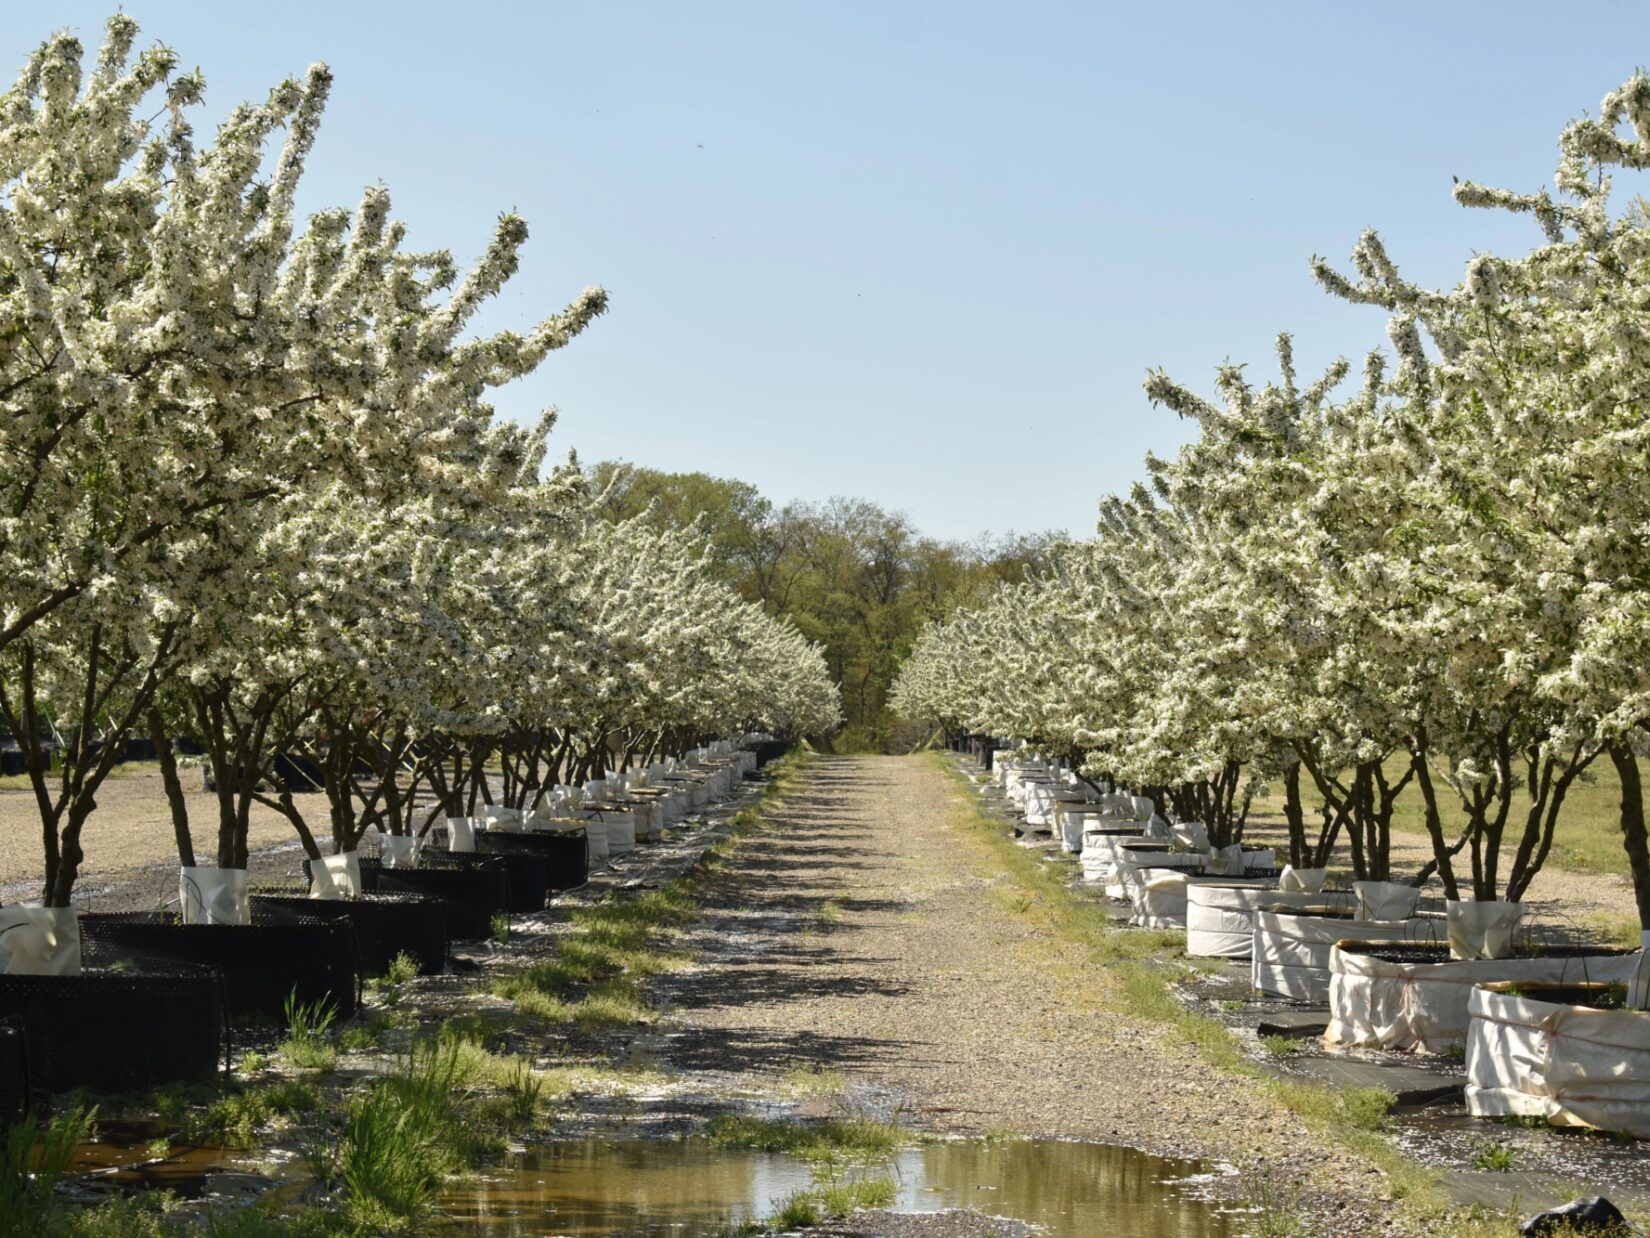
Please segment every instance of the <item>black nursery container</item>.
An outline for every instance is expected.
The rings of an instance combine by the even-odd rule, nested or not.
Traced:
[[[489,867],[502,864],[507,875],[508,895],[506,910],[513,914],[535,914],[543,911],[549,894],[550,860],[542,854],[523,851],[503,851],[491,853],[483,849],[476,852],[424,851],[420,863],[447,864],[459,867]]]
[[[80,919],[86,960],[106,965],[135,960],[155,960],[215,967],[221,970],[229,1013],[232,1021],[283,1021],[289,996],[306,1005],[326,1002],[343,1018],[353,1015],[359,1003],[361,974],[360,953],[352,926],[347,919],[326,919],[286,909],[265,908],[254,911],[250,925],[186,924],[164,913],[119,913],[85,914]]]
[[[216,969],[145,964],[114,970],[93,967],[75,976],[0,974],[0,1019],[21,1030],[20,1047],[30,1089],[55,1093],[81,1087],[110,1092],[127,1092],[175,1082],[208,1082],[215,1078],[225,1047],[226,1002],[222,977]],[[0,1104],[7,1104],[12,1065],[5,1060],[18,1049],[6,1044],[0,1032]]]
[[[385,868],[379,861],[363,860],[359,862],[365,891],[423,895],[440,900],[447,908],[449,937],[454,941],[479,940],[491,937],[493,916],[508,912],[510,901],[510,875],[501,856],[471,856],[471,863],[460,864],[449,860],[446,852],[436,858],[424,857],[417,868]]]
[[[29,1110],[29,1077],[27,1048],[21,1019],[0,1020],[0,1130],[4,1130],[20,1121]]]
[[[489,829],[477,835],[477,845],[482,853],[506,855],[523,854],[541,857],[547,864],[547,884],[550,891],[569,890],[585,884],[588,879],[588,838],[585,830],[580,827],[534,832]]]
[[[261,907],[272,911],[348,921],[352,925],[360,951],[362,974],[369,977],[385,975],[397,954],[405,952],[417,960],[420,974],[435,975],[444,971],[449,944],[447,906],[437,898],[402,893],[376,893],[356,899],[314,899],[297,889],[252,891],[251,900],[255,914]]]

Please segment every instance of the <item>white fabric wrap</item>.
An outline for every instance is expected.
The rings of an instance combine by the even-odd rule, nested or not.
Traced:
[[[1335,948],[1331,951],[1330,1022],[1324,1040],[1333,1045],[1444,1053],[1467,1042],[1469,997],[1475,985],[1496,981],[1627,981],[1637,963],[1638,954],[1584,956],[1564,958],[1514,958],[1418,963],[1388,961]]]
[[[0,974],[21,975],[78,975],[81,971],[81,940],[77,913],[74,908],[59,908],[30,904],[0,907]]]
[[[184,923],[192,924],[250,924],[250,913],[248,875],[245,869],[227,869],[210,866],[180,867],[179,888]]]
[[[1204,857],[1186,852],[1123,850],[1114,868],[1114,882],[1108,883],[1107,896],[1128,899],[1132,902],[1136,888],[1140,886],[1143,872],[1152,869],[1196,869],[1202,866]],[[1112,896],[1114,885],[1119,893]]]
[[[1046,827],[1052,825],[1054,806],[1054,792],[1051,785],[1039,782],[1026,784],[1023,802],[1023,812],[1027,824],[1036,827]]]
[[[1178,845],[1187,850],[1202,852],[1209,852],[1211,848],[1206,828],[1202,822],[1188,821],[1174,824],[1171,828],[1171,836]]]
[[[1242,851],[1243,871],[1264,870],[1273,870],[1276,866],[1276,858],[1274,849],[1268,848],[1246,849]]]
[[[1285,865],[1279,880],[1279,889],[1283,891],[1320,891],[1326,879],[1327,868],[1309,868],[1297,869],[1290,865]]]
[[[634,814],[627,810],[601,810],[596,814],[605,828],[609,856],[617,856],[627,854],[635,849],[636,841],[636,826]]]
[[[583,821],[587,834],[587,845],[590,864],[606,863],[610,857],[608,838],[608,829],[604,822],[596,818]]]
[[[1158,815],[1154,803],[1150,797],[1142,796],[1130,796],[1133,819],[1141,821],[1149,821]]]
[[[1124,842],[1138,841],[1141,836],[1139,831],[1118,832],[1086,831],[1083,836],[1080,862],[1085,881],[1102,881],[1110,879],[1119,856],[1119,847]],[[1123,897],[1121,891],[1113,897]]]
[[[1377,881],[1353,881],[1355,919],[1363,920],[1405,920],[1413,917],[1419,900],[1420,889],[1409,884]]]
[[[475,825],[473,818],[463,817],[446,817],[449,841],[448,845],[451,852],[468,854],[476,852]],[[501,817],[493,818],[501,823],[517,824],[521,814],[515,813],[513,819]]]
[[[513,824],[520,821],[523,816],[522,810],[498,805],[484,805],[482,812],[482,820],[490,824],[495,822]],[[463,818],[446,817],[449,826],[453,821]]]
[[[1513,935],[1524,913],[1522,904],[1503,901],[1445,900],[1451,956],[1458,959],[1490,959],[1505,958],[1512,953]]]
[[[1251,977],[1253,986],[1259,993],[1322,1005],[1329,1000],[1331,951],[1338,940],[1349,939],[1382,942],[1426,942],[1442,940],[1444,925],[1436,919],[1382,922],[1356,922],[1329,916],[1288,914],[1256,910],[1251,948]],[[1338,891],[1313,895],[1309,906],[1348,907],[1352,895]]]
[[[1627,1004],[1629,1008],[1636,1010],[1650,1009],[1650,930],[1641,930],[1641,949],[1639,962],[1629,983],[1629,992],[1627,996]]]
[[[604,780],[592,780],[586,782],[581,788],[584,799],[589,800],[601,800],[605,794],[606,788]]]
[[[383,866],[387,868],[407,868],[416,867],[423,840],[416,836],[382,835],[381,840],[381,858]]]
[[[1059,806],[1056,812],[1056,836],[1062,851],[1068,853],[1080,853],[1084,846],[1084,827],[1099,823],[1100,817],[1088,807],[1069,804]]]
[[[1169,929],[1182,927],[1186,924],[1188,879],[1185,873],[1160,869],[1147,872],[1131,891],[1132,912],[1129,924],[1143,928]]]
[[[1469,998],[1470,1025],[1467,1040],[1465,1100],[1470,1114],[1488,1117],[1522,1116],[1543,1118],[1553,1125],[1594,1127],[1643,1139],[1650,1138],[1650,1016],[1634,1011],[1610,1011],[1546,1002],[1539,995],[1517,996],[1477,988]]]
[[[1171,837],[1171,830],[1168,820],[1159,814],[1154,814],[1149,818],[1144,831],[1146,837],[1157,840],[1169,841]]]
[[[1224,884],[1193,879],[1188,889],[1186,954],[1194,956],[1249,958],[1253,950],[1255,918],[1260,908],[1280,905],[1298,907],[1322,905],[1325,897],[1318,893],[1280,891],[1260,882],[1244,884]]]
[[[1223,848],[1207,848],[1204,865],[1208,872],[1219,875],[1239,875],[1245,870],[1245,855],[1241,844],[1233,844]]]
[[[309,898],[321,900],[342,900],[362,897],[362,882],[358,854],[353,850],[334,855],[324,856],[310,863],[311,880]]]

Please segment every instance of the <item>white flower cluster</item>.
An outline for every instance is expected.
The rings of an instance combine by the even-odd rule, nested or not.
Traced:
[[[1622,816],[1645,924],[1650,927],[1650,876],[1635,755],[1650,721],[1650,220],[1639,206],[1610,211],[1610,167],[1650,167],[1650,80],[1639,75],[1605,98],[1599,118],[1574,123],[1562,135],[1556,194],[1519,195],[1459,184],[1459,202],[1534,215],[1544,243],[1523,257],[1476,256],[1456,288],[1432,291],[1405,281],[1377,235],[1365,234],[1353,250],[1351,275],[1314,259],[1315,274],[1332,294],[1389,310],[1392,353],[1371,352],[1357,391],[1344,391],[1345,362],[1306,387],[1297,382],[1288,337],[1279,337],[1279,379],[1257,388],[1233,365],[1218,371],[1214,402],[1152,373],[1147,396],[1199,424],[1200,437],[1171,461],[1149,460],[1151,486],[1103,504],[1098,538],[1067,549],[1053,572],[927,631],[898,681],[896,708],[961,731],[1024,739],[1100,775],[1158,793],[1180,813],[1205,820],[1218,844],[1241,833],[1245,786],[1283,779],[1294,864],[1320,865],[1343,837],[1358,877],[1386,879],[1395,798],[1410,786],[1423,803],[1437,871],[1449,896],[1518,899],[1548,855],[1564,797],[1594,760],[1613,760],[1627,789]]]
[[[300,227],[292,205],[332,82],[324,65],[231,112],[208,147],[198,147],[188,118],[205,85],[164,47],[134,54],[137,25],[117,14],[90,69],[75,38],[58,34],[38,49],[0,105],[0,719],[23,750],[42,814],[47,902],[67,901],[97,789],[132,734],[195,736],[203,745],[219,791],[218,862],[244,864],[247,817],[279,754],[311,752],[327,774],[335,838],[350,842],[365,820],[405,821],[425,767],[455,754],[478,761],[506,735],[538,735],[565,759],[598,764],[619,749],[690,743],[746,725],[793,733],[831,725],[836,701],[817,649],[707,581],[696,540],[601,525],[574,468],[540,475],[551,417],[533,431],[494,419],[487,392],[532,371],[606,309],[606,293],[593,288],[525,333],[474,334],[473,318],[516,271],[527,225],[505,214],[481,260],[465,274],[447,252],[410,252],[383,188],[369,188],[355,210],[322,210]],[[167,770],[181,851],[192,859],[184,799]],[[309,844],[314,841],[288,795],[279,797]]]

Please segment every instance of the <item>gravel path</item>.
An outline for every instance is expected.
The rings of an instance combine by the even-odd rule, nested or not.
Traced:
[[[1219,1158],[1329,1185],[1360,1233],[1379,1230],[1369,1202],[1380,1186],[1367,1168],[1319,1145],[1297,1118],[1247,1080],[1217,1072],[1163,1029],[1119,1014],[1107,1000],[1116,979],[1081,950],[1050,938],[1016,911],[1015,896],[988,839],[957,813],[963,794],[933,763],[923,758],[858,757],[823,760],[726,863],[689,942],[701,963],[665,982],[663,995],[678,1027],[665,1037],[664,1062],[678,1070],[721,1076],[775,1075],[798,1069],[842,1072],[849,1084],[894,1097],[911,1119],[936,1128],[1108,1141],[1162,1153]]]

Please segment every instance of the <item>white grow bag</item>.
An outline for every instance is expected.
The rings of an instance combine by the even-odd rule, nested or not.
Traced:
[[[310,898],[320,900],[341,900],[359,898],[362,894],[362,881],[358,855],[354,850],[324,857],[310,862]]]
[[[1084,849],[1086,830],[1101,827],[1104,820],[1091,804],[1063,800],[1056,803],[1055,814],[1055,837],[1062,851],[1068,853],[1079,853]]]
[[[447,817],[446,821],[449,839],[449,852],[466,854],[475,853],[476,848],[474,819],[466,817]],[[520,811],[510,810],[513,817],[502,817],[490,818],[506,824],[518,824],[521,819]]]
[[[1037,830],[1052,829],[1055,807],[1055,789],[1052,783],[1044,781],[1024,783],[1025,793],[1021,807],[1026,825]]]
[[[420,836],[381,835],[381,861],[384,868],[416,868],[424,840]]]
[[[1133,901],[1135,889],[1141,884],[1141,873],[1151,869],[1166,869],[1195,870],[1202,867],[1205,858],[1202,854],[1144,848],[1121,843],[1106,889],[1107,896],[1116,899]]]
[[[1323,905],[1326,900],[1321,893],[1279,890],[1268,880],[1241,881],[1195,880],[1188,887],[1186,918],[1187,937],[1186,954],[1194,956],[1248,958],[1252,954],[1256,913],[1263,907],[1285,906],[1300,908]]]
[[[627,809],[603,808],[596,811],[596,819],[604,826],[608,856],[624,855],[634,851],[636,843],[636,815]]]
[[[1136,927],[1152,929],[1171,929],[1184,927],[1186,923],[1189,879],[1187,872],[1172,869],[1152,869],[1142,871],[1130,891],[1131,913],[1129,923]]]
[[[1394,921],[1409,919],[1415,915],[1420,893],[1419,888],[1409,884],[1380,881],[1353,881],[1355,919],[1359,920]]]
[[[248,875],[246,869],[226,869],[213,866],[180,867],[179,888],[183,919],[186,924],[250,924],[250,913]]]
[[[1143,827],[1104,827],[1099,829],[1089,829],[1084,832],[1080,860],[1084,881],[1095,882],[1109,880],[1120,857],[1120,846],[1126,842],[1139,842],[1143,836]],[[1121,892],[1113,897],[1122,897]]]
[[[37,904],[0,907],[0,974],[21,975],[78,975],[81,971],[81,940],[77,914],[74,908],[45,907]]]
[[[1602,1010],[1541,999],[1540,992],[1520,996],[1479,986],[1470,995],[1465,1099],[1469,1112],[1480,1117],[1537,1116],[1554,1125],[1592,1127],[1650,1139],[1650,1013],[1631,1010]]]
[[[1256,910],[1250,951],[1252,985],[1258,993],[1319,1005],[1329,1002],[1330,958],[1334,944],[1343,939],[1383,942],[1443,942],[1446,929],[1441,919],[1434,917],[1384,922],[1350,920],[1336,916],[1278,913]],[[1329,891],[1316,894],[1310,906],[1321,907],[1349,906],[1353,895],[1346,891]]]
[[[1444,1053],[1467,1042],[1470,996],[1476,985],[1500,981],[1627,982],[1638,962],[1639,954],[1585,954],[1568,957],[1447,960],[1441,950],[1435,963],[1388,960],[1335,948],[1331,951],[1330,1022],[1324,1040],[1333,1045]]]

